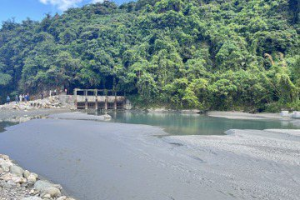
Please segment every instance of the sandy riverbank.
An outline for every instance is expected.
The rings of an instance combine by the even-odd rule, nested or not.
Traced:
[[[251,120],[264,119],[287,119],[280,116],[280,113],[258,113],[254,114],[242,112],[234,111],[210,111],[206,113],[206,114],[211,117],[217,117],[231,119],[247,119]]]
[[[270,129],[261,131],[257,130],[229,130],[225,136],[205,136],[165,137],[164,140],[171,143],[181,144],[183,147],[178,151],[197,159],[203,163],[199,169],[204,174],[211,174],[216,175],[219,179],[213,184],[222,185],[227,181],[228,186],[236,190],[231,195],[239,199],[286,199],[297,200],[300,195],[299,189],[300,185],[300,130],[278,130]]]
[[[0,110],[0,121],[16,122],[17,123],[28,121],[33,118],[39,118],[47,116],[51,114],[63,113],[70,112],[70,109],[62,108],[58,108],[56,109],[39,109],[26,111],[24,110]]]
[[[108,199],[124,200],[131,199],[142,199],[146,200],[157,199],[197,200],[202,199],[267,199],[274,200],[278,199],[296,200],[300,195],[300,172],[299,168],[300,160],[300,132],[293,130],[269,130],[265,131],[249,130],[231,130],[224,136],[169,136],[159,128],[149,126],[89,121],[43,119],[45,120],[34,120],[9,128],[7,132],[0,134],[0,151],[12,156],[23,166],[31,170],[39,173],[62,185],[77,198],[89,200]]]

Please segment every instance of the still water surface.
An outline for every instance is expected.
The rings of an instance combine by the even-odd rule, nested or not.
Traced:
[[[161,127],[167,132],[172,135],[224,135],[224,132],[230,129],[254,129],[258,130],[269,129],[291,129],[300,128],[291,121],[270,120],[266,119],[250,120],[245,120],[229,119],[221,118],[209,117],[205,115],[193,114],[167,113],[157,113],[135,112],[109,112],[108,114],[112,116],[111,122],[134,124],[142,124],[156,126]],[[99,115],[104,113],[95,113]],[[88,114],[94,114],[93,112]]]
[[[210,117],[205,115],[193,114],[167,113],[157,113],[135,112],[108,112],[112,117],[111,123],[141,124],[155,126],[163,128],[167,132],[172,135],[224,135],[226,130],[233,129],[253,129],[257,130],[270,129],[295,129],[300,128],[299,124],[293,124],[293,121],[264,119],[253,120],[230,119]],[[0,132],[4,132],[6,127],[12,126],[18,123],[6,122],[0,122]],[[104,113],[88,113],[91,114],[101,115]]]

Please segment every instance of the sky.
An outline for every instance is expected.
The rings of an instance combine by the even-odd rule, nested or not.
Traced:
[[[39,21],[44,17],[46,13],[50,13],[54,15],[56,13],[60,14],[67,9],[71,7],[79,7],[91,3],[101,2],[104,0],[0,0],[0,28],[2,22],[6,20],[14,18],[16,22],[21,22],[28,17],[33,20],[37,20]],[[114,0],[117,4],[121,4],[125,2],[129,2],[131,0]]]

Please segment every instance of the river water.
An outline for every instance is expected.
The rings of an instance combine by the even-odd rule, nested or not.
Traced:
[[[160,127],[165,131],[172,135],[224,135],[226,130],[233,129],[253,129],[257,130],[272,129],[291,129],[300,128],[298,123],[298,125],[293,124],[292,121],[284,121],[268,119],[251,120],[233,119],[217,118],[213,117],[209,117],[205,115],[195,114],[165,113],[157,113],[135,112],[109,112],[108,114],[112,116],[111,122],[123,123],[132,124],[142,124]],[[95,113],[100,115],[104,113],[102,113]],[[89,114],[95,114],[94,112]]]
[[[257,130],[272,129],[293,129],[300,128],[298,124],[293,124],[292,121],[284,120],[265,119],[253,120],[231,119],[209,117],[205,115],[193,114],[165,113],[157,113],[135,112],[107,112],[112,118],[111,122],[114,123],[141,124],[155,126],[163,128],[166,132],[172,135],[224,135],[226,130],[233,129],[253,129]],[[0,132],[4,132],[5,128],[16,124],[18,123],[6,122],[0,122]],[[103,113],[100,112],[96,113],[87,113],[93,115],[102,115]]]
[[[8,155],[23,167],[63,186],[69,194],[79,199],[88,200],[142,200],[187,200],[212,199],[216,200],[237,199],[254,199],[262,197],[266,199],[293,199],[300,194],[295,188],[299,187],[298,178],[298,167],[290,164],[280,163],[282,159],[278,159],[279,163],[254,156],[240,153],[238,148],[263,155],[262,150],[273,152],[272,147],[266,148],[270,144],[277,144],[279,140],[276,134],[274,141],[263,145],[265,149],[260,149],[261,143],[257,145],[258,150],[253,151],[254,145],[246,146],[237,142],[231,143],[225,148],[234,148],[230,150],[222,150],[220,146],[213,147],[212,144],[223,144],[221,137],[225,137],[224,143],[234,141],[226,136],[222,136],[227,129],[235,129],[298,128],[288,121],[268,120],[235,120],[216,118],[199,115],[162,114],[126,112],[127,113],[110,113],[113,118],[111,122],[85,121],[81,120],[35,119],[28,122],[9,127],[7,123],[0,123],[1,128],[6,127],[7,131],[0,133],[0,152]],[[184,142],[184,138],[191,139],[191,142],[202,140],[202,144],[198,146]],[[298,144],[289,143],[279,146],[278,154],[283,151],[282,147]],[[167,137],[159,137],[167,134],[175,135],[175,139]],[[253,142],[259,142],[265,139],[254,137]],[[293,182],[288,178],[297,172]],[[217,135],[212,138],[205,135]],[[185,136],[181,135],[199,135],[197,136]],[[243,173],[246,168],[248,173]],[[267,183],[268,187],[264,187]]]

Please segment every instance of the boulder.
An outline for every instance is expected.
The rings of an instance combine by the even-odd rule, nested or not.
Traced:
[[[43,192],[47,190],[47,188],[56,188],[60,190],[61,188],[61,186],[59,185],[53,184],[47,181],[43,180],[38,180],[34,185],[34,187],[35,189],[40,191]]]
[[[17,175],[9,173],[7,173],[0,177],[0,179],[8,182],[9,181],[14,181],[12,182],[23,184],[21,183],[26,183],[26,179]]]
[[[15,165],[11,165],[13,166],[10,166],[10,171],[11,173],[21,177],[23,177],[24,170],[20,167]]]
[[[9,161],[5,161],[7,160],[0,159],[0,168],[2,168],[4,172],[9,172],[10,170],[10,166],[14,165]]]
[[[13,175],[11,180],[15,182],[16,183],[21,183],[19,184],[26,183],[27,182],[25,178],[19,176]]]
[[[1,154],[0,155],[0,159],[7,160],[9,160],[9,156]]]
[[[31,173],[27,178],[28,184],[30,185],[34,185],[36,183],[37,179],[37,177],[33,174]]]
[[[23,174],[24,177],[27,178],[29,177],[30,173],[28,170],[25,170]]]
[[[59,189],[55,187],[49,187],[47,188],[42,192],[42,196],[45,197],[46,195],[50,195],[50,197],[60,197],[61,195],[61,193]]]

